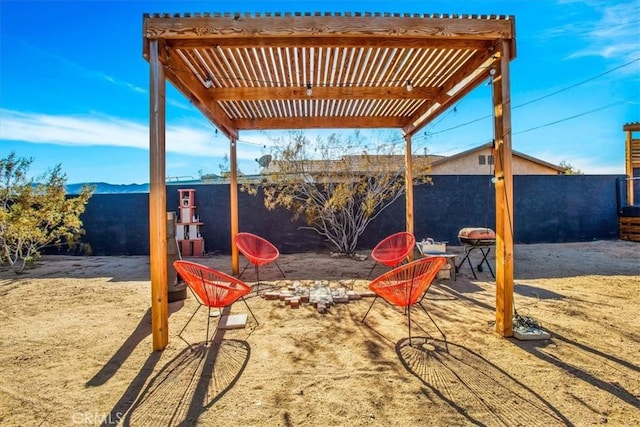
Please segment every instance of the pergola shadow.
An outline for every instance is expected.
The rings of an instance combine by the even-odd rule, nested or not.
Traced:
[[[396,343],[395,350],[403,366],[425,385],[424,393],[435,404],[452,408],[468,422],[474,425],[521,425],[534,426],[571,425],[570,421],[556,408],[534,391],[518,380],[483,357],[462,345],[435,339],[422,337],[413,337],[413,346],[408,345],[408,339],[402,339]]]

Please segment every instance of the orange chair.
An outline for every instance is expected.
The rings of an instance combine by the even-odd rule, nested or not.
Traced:
[[[261,237],[251,233],[241,232],[234,237],[234,242],[239,251],[247,258],[248,262],[238,277],[241,277],[244,272],[249,265],[253,264],[255,268],[257,284],[257,292],[259,289],[260,282],[259,275],[259,267],[273,262],[277,266],[284,278],[286,276],[276,261],[279,256],[279,251],[272,243]]]
[[[369,288],[376,296],[374,300],[362,319],[363,323],[378,297],[382,297],[384,300],[393,305],[404,308],[408,316],[409,336],[409,341],[411,346],[411,308],[415,303],[419,304],[445,339],[446,343],[446,337],[422,304],[422,300],[430,287],[440,269],[446,262],[446,258],[438,256],[433,256],[420,259],[400,266],[376,278],[370,283]]]
[[[216,270],[194,262],[178,260],[173,263],[173,265],[179,275],[185,282],[194,295],[199,304],[198,306],[178,335],[185,342],[190,345],[181,335],[200,308],[204,305],[208,307],[207,328],[205,341],[209,340],[209,323],[211,316],[211,308],[216,308],[221,309],[225,307],[230,306],[235,302],[240,299],[244,302],[255,321],[259,323],[243,296],[250,294],[252,290],[250,286],[238,279]]]
[[[372,267],[367,278],[369,278],[375,267],[378,263],[394,268],[401,264],[413,250],[416,241],[414,235],[408,232],[398,232],[387,237],[378,243],[373,250],[371,255],[375,262]]]

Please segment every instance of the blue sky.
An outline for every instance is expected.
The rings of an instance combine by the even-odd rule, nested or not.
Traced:
[[[31,173],[38,174],[60,163],[69,183],[106,182],[117,184],[144,183],[149,182],[148,122],[149,100],[149,66],[142,56],[142,14],[146,12],[366,12],[504,14],[516,17],[517,57],[511,64],[513,149],[552,163],[566,162],[588,174],[624,174],[624,123],[640,120],[640,4],[637,0],[435,1],[325,1],[321,3],[300,1],[239,1],[232,4],[208,1],[50,1],[0,0],[0,159],[14,151],[20,157],[34,157]],[[223,156],[228,152],[228,142],[182,95],[167,85],[167,176],[198,177],[198,171],[219,174]],[[449,156],[492,140],[491,88],[483,85],[433,122],[414,138],[414,150]],[[238,148],[239,167],[243,173],[257,173],[256,157],[269,153],[264,132],[241,132]]]

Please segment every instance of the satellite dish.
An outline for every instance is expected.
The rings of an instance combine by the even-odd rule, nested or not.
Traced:
[[[272,156],[268,154],[266,155],[264,155],[258,159],[256,159],[257,163],[262,167],[264,168],[268,167],[268,166],[272,160]]]

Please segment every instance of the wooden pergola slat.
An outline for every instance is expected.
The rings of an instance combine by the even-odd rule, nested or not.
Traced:
[[[512,335],[513,239],[509,63],[515,56],[515,19],[510,16],[369,13],[216,13],[148,14],[143,17],[143,55],[150,63],[151,113],[150,117],[151,179],[150,208],[153,349],[162,350],[168,342],[166,295],[166,237],[162,232],[166,211],[164,173],[164,81],[168,81],[195,105],[211,123],[229,138],[231,178],[231,238],[238,232],[236,141],[241,130],[336,128],[393,128],[402,130],[405,139],[406,197],[406,230],[413,232],[413,210],[411,137],[493,74],[493,88],[496,180],[496,331],[504,336]],[[232,271],[238,273],[238,253],[232,243]]]

